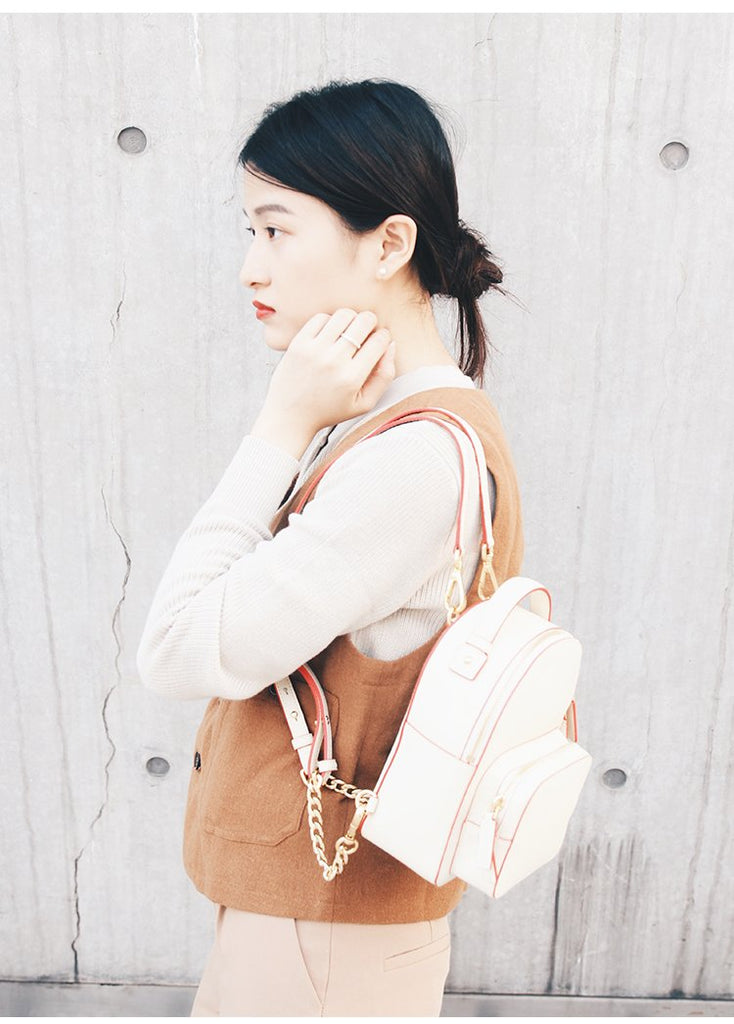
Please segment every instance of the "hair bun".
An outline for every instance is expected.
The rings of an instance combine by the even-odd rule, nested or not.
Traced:
[[[493,255],[486,245],[482,237],[467,226],[463,221],[459,221],[459,233],[454,267],[452,295],[464,294],[468,291],[472,298],[477,299],[492,286],[501,283],[503,276],[501,269],[493,261]]]

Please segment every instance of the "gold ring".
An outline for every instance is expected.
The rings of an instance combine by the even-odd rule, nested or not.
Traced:
[[[357,342],[349,336],[346,332],[342,332],[338,339],[345,339],[350,343],[355,346],[355,350],[359,350],[364,342]]]

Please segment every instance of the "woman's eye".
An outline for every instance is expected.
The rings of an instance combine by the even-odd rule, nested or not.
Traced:
[[[281,233],[282,229],[277,228],[268,226],[264,230],[268,232],[269,239],[275,239],[277,233]],[[256,232],[254,228],[249,226],[245,229],[251,236],[255,237]]]

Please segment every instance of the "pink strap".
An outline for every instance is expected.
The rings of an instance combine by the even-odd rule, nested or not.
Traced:
[[[316,716],[313,735],[310,731],[290,678],[284,678],[275,684],[275,689],[293,738],[292,745],[299,755],[303,768],[309,777],[317,766],[322,775],[326,776],[338,766],[333,756],[332,734],[328,707],[325,694],[317,677],[309,664],[305,662],[292,675],[299,674],[309,688],[314,701]],[[323,757],[318,757],[323,744]],[[308,754],[304,751],[308,744]]]
[[[459,454],[461,469],[461,480],[459,504],[456,527],[455,547],[462,554],[461,532],[463,519],[465,484],[465,464],[462,449],[456,433],[457,428],[467,436],[472,445],[475,464],[479,479],[479,489],[483,540],[490,552],[494,549],[491,520],[491,512],[487,487],[486,473],[482,469],[483,465],[486,471],[486,460],[481,442],[473,429],[460,417],[448,410],[438,407],[421,407],[395,416],[359,439],[354,446],[402,423],[424,419],[432,421],[446,430],[451,434]],[[301,512],[310,495],[325,473],[344,452],[334,458],[308,481],[294,509],[295,512]],[[448,423],[440,417],[447,417],[453,424]]]

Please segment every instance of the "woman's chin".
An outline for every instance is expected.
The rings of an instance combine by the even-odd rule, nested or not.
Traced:
[[[270,348],[276,351],[285,351],[288,347],[290,340],[290,336],[286,335],[283,331],[276,328],[275,325],[270,325],[266,323],[263,324],[263,331],[265,344]]]

